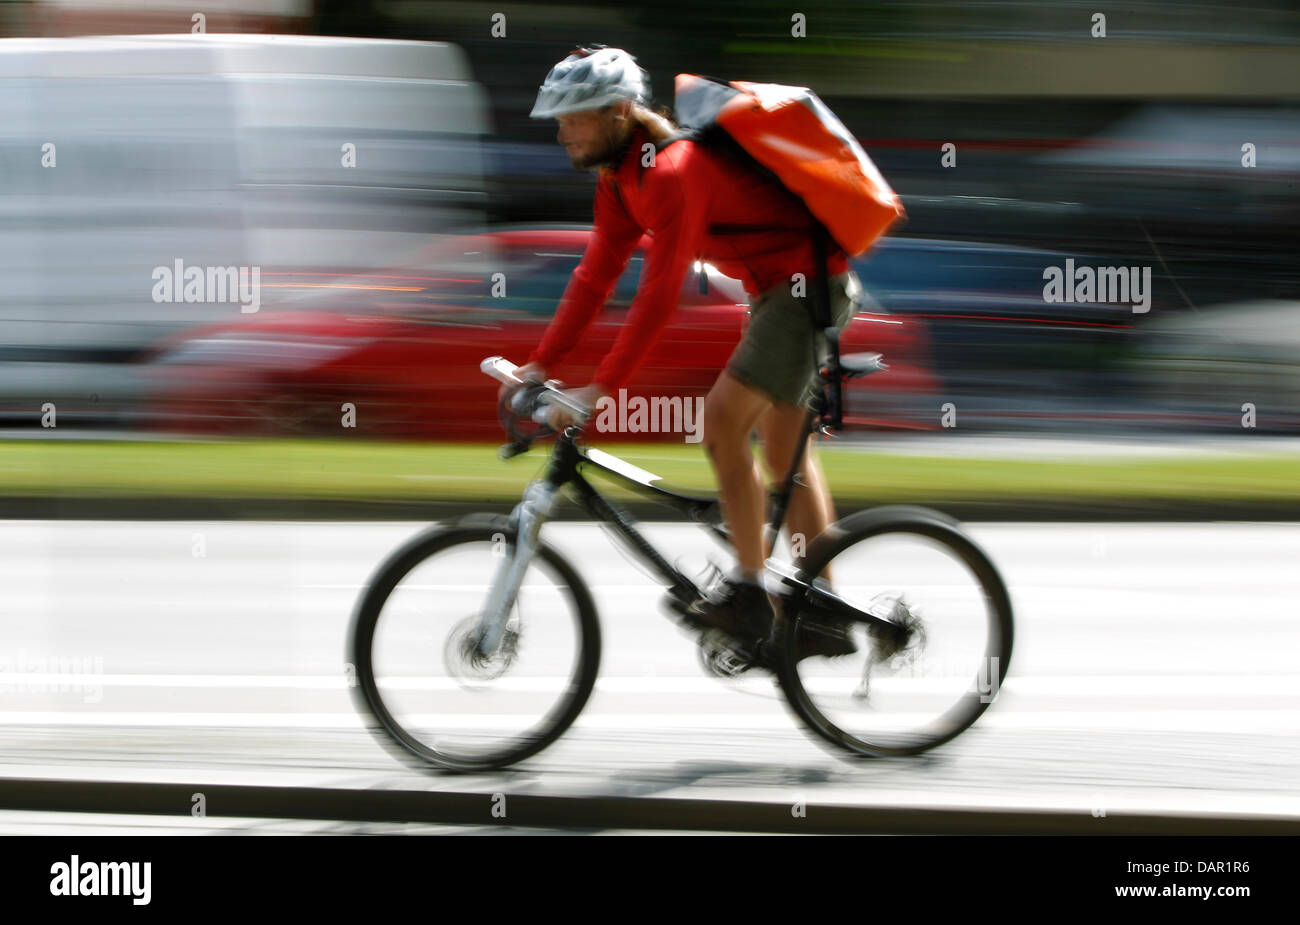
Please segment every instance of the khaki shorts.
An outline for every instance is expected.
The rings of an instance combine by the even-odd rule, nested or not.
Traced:
[[[814,329],[812,305],[815,299],[810,281],[807,295],[797,298],[792,295],[790,285],[783,283],[751,299],[742,339],[729,360],[726,369],[732,376],[766,394],[775,401],[806,406],[816,393],[817,369],[826,357],[827,346],[824,334]],[[841,331],[859,309],[862,288],[855,274],[848,272],[831,276],[829,285],[832,320]]]

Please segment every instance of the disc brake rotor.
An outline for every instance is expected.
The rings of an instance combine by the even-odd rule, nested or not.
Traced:
[[[864,665],[861,680],[852,695],[855,700],[863,702],[870,700],[871,673],[878,665],[888,672],[901,670],[913,664],[925,648],[926,639],[925,626],[919,615],[905,600],[901,593],[883,592],[872,599],[865,610],[873,615],[888,621],[891,625],[869,624],[867,628],[872,650]]]
[[[479,652],[480,630],[480,618],[472,615],[457,623],[449,632],[444,648],[444,665],[449,675],[463,687],[471,689],[499,678],[510,668],[518,652],[519,624],[518,619],[512,619],[508,624],[496,652],[486,657]]]

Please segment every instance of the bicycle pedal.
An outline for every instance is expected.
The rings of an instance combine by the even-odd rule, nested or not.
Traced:
[[[682,602],[670,594],[666,594],[660,601],[660,609],[684,631],[693,634],[705,631],[709,628],[694,619],[690,611],[690,605]]]
[[[735,640],[719,630],[710,629],[699,635],[698,648],[702,662],[707,672],[720,677],[733,678],[755,667],[759,664],[756,654],[751,654]]]

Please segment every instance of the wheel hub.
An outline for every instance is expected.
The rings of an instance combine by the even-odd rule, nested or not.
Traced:
[[[496,680],[508,670],[517,655],[519,634],[517,621],[508,624],[497,651],[485,656],[479,648],[482,635],[479,616],[471,616],[457,623],[449,633],[444,649],[444,664],[449,675],[464,686],[472,686],[478,683]]]
[[[899,668],[914,661],[925,647],[926,637],[924,624],[914,609],[907,604],[902,594],[886,592],[874,597],[867,608],[868,612],[884,620],[888,624],[870,623],[866,629],[872,641],[872,661],[876,663],[889,663],[890,668]]]

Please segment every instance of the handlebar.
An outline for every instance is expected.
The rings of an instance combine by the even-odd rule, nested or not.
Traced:
[[[505,384],[532,388],[521,388],[511,400],[511,410],[517,414],[529,417],[535,422],[546,426],[550,424],[548,411],[550,406],[562,407],[571,414],[578,425],[584,425],[591,414],[591,409],[572,399],[559,390],[557,380],[549,380],[544,383],[519,378],[516,373],[519,367],[499,355],[483,359],[480,365],[480,371]]]

